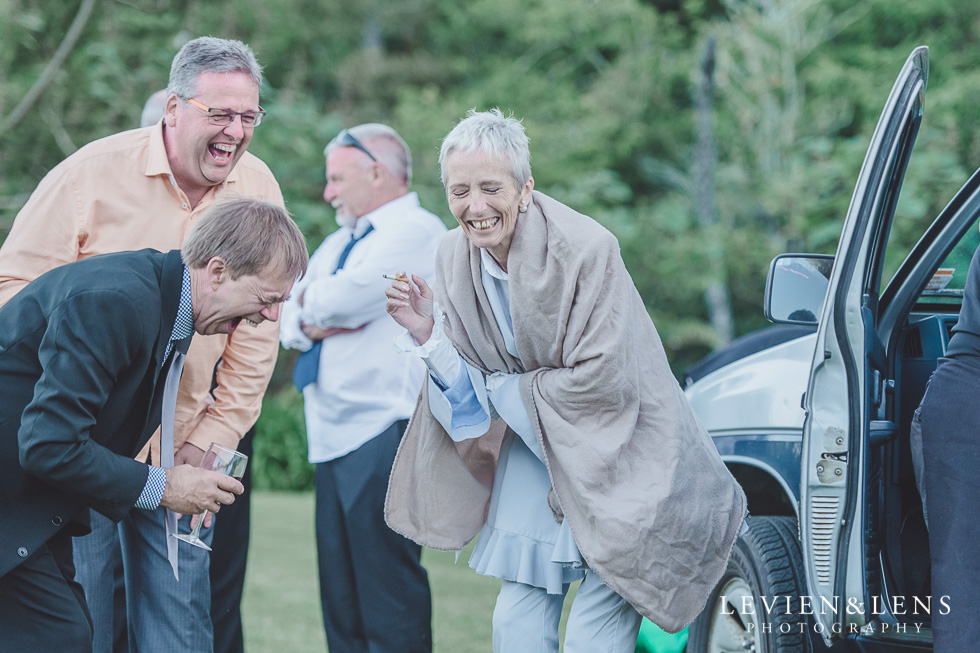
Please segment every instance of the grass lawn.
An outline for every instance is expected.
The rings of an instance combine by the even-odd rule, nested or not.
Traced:
[[[313,527],[313,498],[311,494],[256,492],[252,498],[252,533],[243,604],[243,615],[246,649],[252,653],[323,653],[326,649],[320,611]],[[433,595],[434,652],[439,653],[485,653],[491,650],[491,616],[500,581],[474,573],[466,564],[470,553],[466,549],[454,565],[455,554],[425,549],[422,562],[428,571]],[[562,631],[574,591],[574,587],[565,603]]]

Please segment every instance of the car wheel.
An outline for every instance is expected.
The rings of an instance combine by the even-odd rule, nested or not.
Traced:
[[[756,653],[801,653],[807,650],[808,640],[800,625],[800,596],[804,587],[804,580],[796,519],[791,517],[749,517],[746,522],[747,530],[736,542],[725,573],[710,597],[704,610],[691,626],[687,653],[731,653],[745,651]],[[767,610],[763,603],[763,597],[772,610]]]

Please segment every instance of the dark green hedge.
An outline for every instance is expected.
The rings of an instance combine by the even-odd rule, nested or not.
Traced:
[[[262,413],[256,425],[254,451],[251,462],[254,488],[287,491],[309,491],[313,489],[313,465],[308,462],[306,433],[302,397],[293,387],[286,387],[274,393],[267,394],[264,400]]]

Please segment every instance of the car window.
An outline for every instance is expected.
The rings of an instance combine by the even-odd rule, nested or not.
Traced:
[[[970,263],[980,243],[980,223],[975,223],[967,231],[942,262],[937,269],[919,298],[918,303],[941,304],[950,304],[957,305],[961,304],[968,273]]]

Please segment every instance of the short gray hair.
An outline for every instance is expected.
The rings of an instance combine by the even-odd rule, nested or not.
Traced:
[[[263,83],[262,70],[249,46],[237,40],[230,40],[211,37],[200,37],[185,44],[177,54],[172,63],[167,91],[184,100],[191,98],[198,92],[196,85],[200,75],[206,73],[217,73],[240,72],[249,76],[260,89]]]
[[[163,116],[165,111],[166,100],[168,96],[166,89],[162,89],[152,94],[145,103],[141,114],[140,127],[146,127],[158,123]]]
[[[207,209],[192,230],[181,249],[184,264],[193,269],[204,268],[213,257],[222,257],[233,279],[245,275],[253,276],[261,274],[278,273],[284,278],[298,279],[305,273],[308,263],[308,252],[304,237],[285,209],[275,204],[247,198],[237,198],[218,203]]]
[[[450,155],[457,151],[476,151],[504,161],[511,169],[517,188],[523,187],[531,177],[529,141],[521,121],[513,117],[505,117],[498,107],[485,112],[479,112],[471,108],[466,115],[449,133],[442,142],[439,157],[442,182],[446,185],[447,177],[446,164]]]
[[[392,176],[404,182],[406,186],[411,184],[412,176],[412,158],[410,150],[406,143],[394,129],[387,125],[379,123],[365,123],[346,130],[365,146],[375,158],[381,164],[387,169]],[[331,140],[324,149],[325,156],[341,145],[337,142],[340,134]]]

